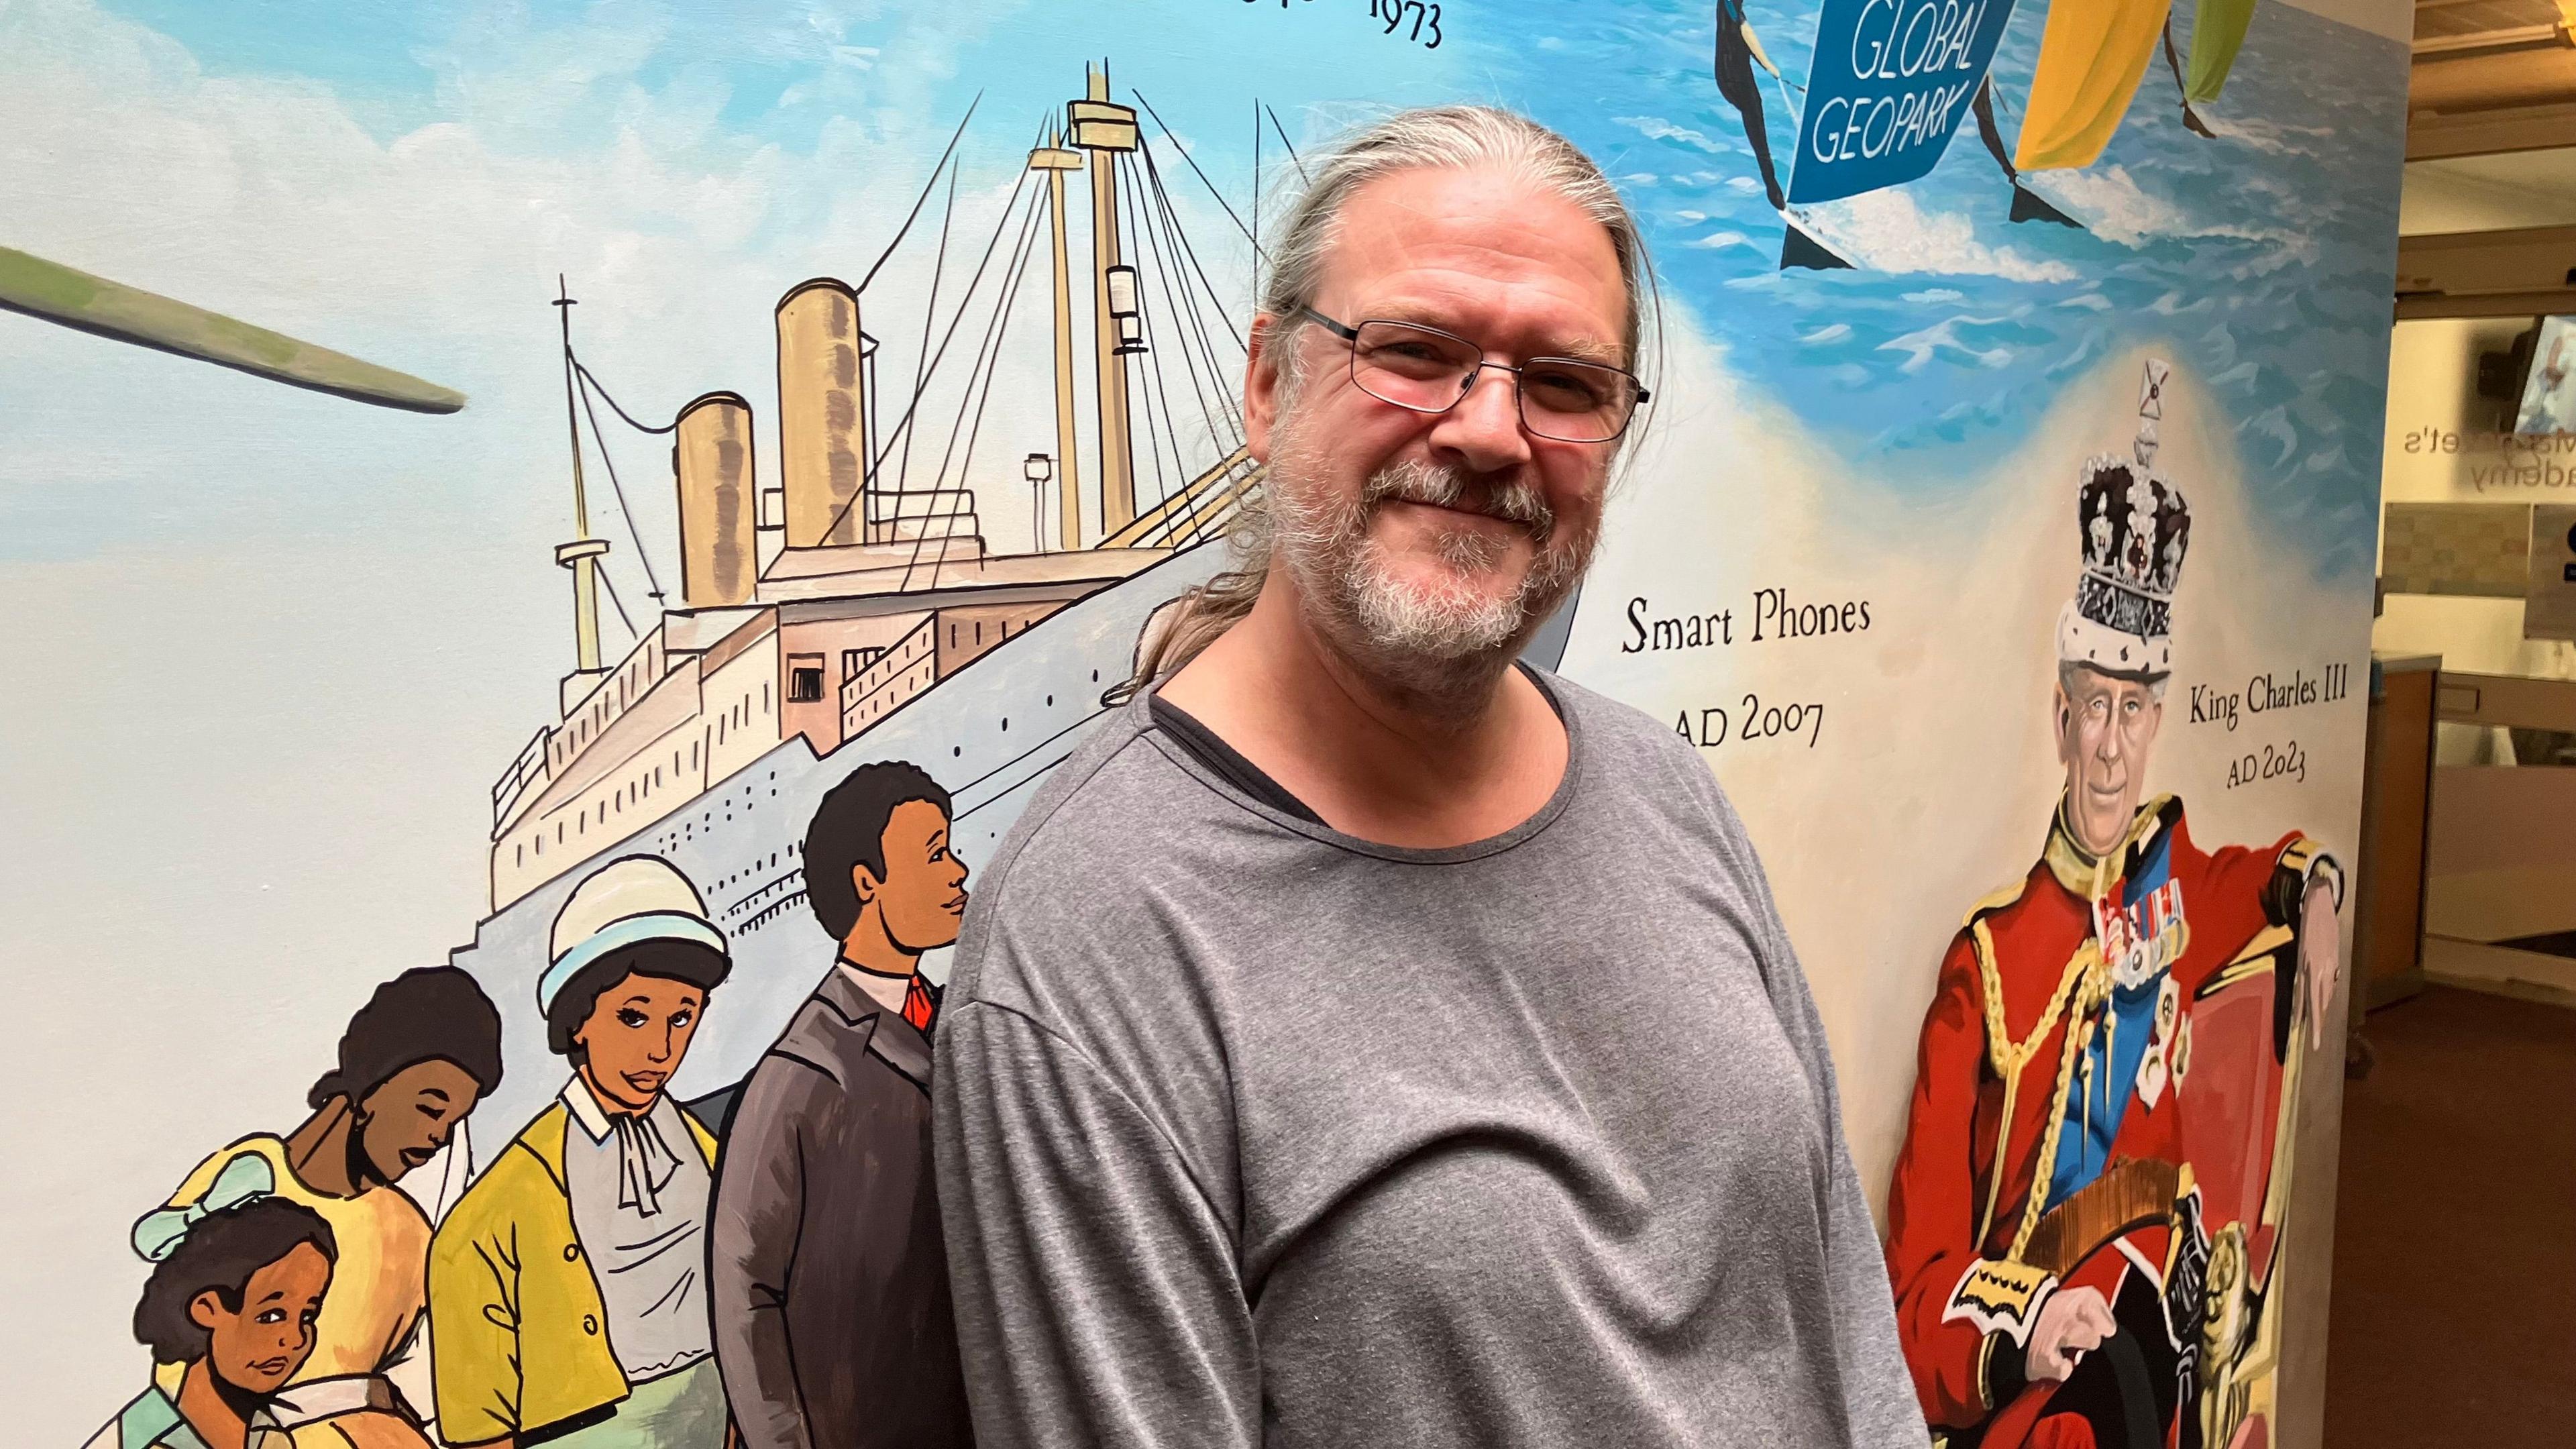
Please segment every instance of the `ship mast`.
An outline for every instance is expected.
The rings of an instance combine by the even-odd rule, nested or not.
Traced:
[[[1066,209],[1066,173],[1084,166],[1082,152],[1064,147],[1060,132],[1030,154],[1029,168],[1047,172],[1053,249],[1054,367],[1061,548],[1069,551],[1081,549],[1080,484],[1076,450],[1072,304]],[[1041,548],[1043,539],[1033,534]]]
[[[578,303],[569,297],[564,277],[559,273],[559,296],[551,304],[559,308],[577,534],[576,540],[558,545],[554,551],[557,564],[573,571],[577,665],[578,674],[597,674],[601,669],[597,604],[597,560],[610,551],[607,540],[593,538],[588,520],[575,390],[574,358],[569,339],[569,309]]]
[[[1087,97],[1067,104],[1074,145],[1089,152],[1093,203],[1094,290],[1103,536],[1112,535],[1134,520],[1136,511],[1126,369],[1119,312],[1135,313],[1135,298],[1116,296],[1121,279],[1132,293],[1135,272],[1122,266],[1117,193],[1117,157],[1138,150],[1139,138],[1135,109],[1111,102],[1106,62],[1096,71],[1086,65]]]

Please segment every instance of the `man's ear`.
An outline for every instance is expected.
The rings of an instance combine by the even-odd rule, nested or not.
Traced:
[[[1283,325],[1279,319],[1266,312],[1255,316],[1248,341],[1243,392],[1246,451],[1256,463],[1269,461],[1271,437],[1278,413],[1280,400],[1282,348],[1294,345],[1295,328]]]
[[[851,875],[853,884],[859,903],[863,908],[872,901],[877,893],[882,890],[884,882],[862,862],[852,865]]]
[[[215,1328],[220,1318],[230,1316],[223,1307],[219,1296],[214,1289],[206,1289],[189,1301],[189,1314],[191,1321],[199,1327],[210,1331]]]

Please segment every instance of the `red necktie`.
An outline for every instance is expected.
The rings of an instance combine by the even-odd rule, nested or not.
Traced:
[[[929,1033],[936,1008],[936,1004],[921,976],[917,972],[909,977],[902,1013],[907,1022],[926,1035]]]

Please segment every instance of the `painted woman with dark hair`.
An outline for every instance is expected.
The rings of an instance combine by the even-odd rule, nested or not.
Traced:
[[[135,1337],[150,1349],[157,1369],[170,1370],[171,1387],[156,1380],[90,1441],[85,1449],[285,1449],[292,1437],[274,1412],[277,1397],[310,1359],[320,1339],[319,1324],[338,1253],[331,1227],[313,1210],[267,1192],[257,1158],[230,1173],[224,1206],[162,1209],[136,1225],[136,1245],[157,1258],[133,1317]]]
[[[432,1228],[421,1207],[394,1183],[442,1152],[472,1107],[501,1080],[500,1015],[470,975],[442,965],[407,971],[379,985],[346,1026],[333,1067],[318,1079],[307,1097],[312,1113],[286,1136],[253,1133],[208,1156],[168,1200],[174,1209],[201,1204],[218,1184],[256,1168],[266,1174],[272,1193],[317,1213],[335,1234],[339,1264],[310,1355],[271,1407],[302,1449],[427,1449],[431,1442],[414,1409],[386,1376],[416,1360],[418,1330],[426,1312],[426,1268]],[[176,1369],[163,1370],[164,1388],[175,1388]]]
[[[551,1048],[573,1066],[563,1093],[502,1151],[443,1222],[430,1251],[429,1296],[439,1428],[450,1445],[513,1445],[537,1438],[572,1449],[721,1449],[727,1417],[713,1352],[705,1282],[705,1233],[716,1141],[668,1092],[713,990],[731,970],[726,940],[688,879],[660,857],[631,855],[602,866],[574,890],[555,920],[550,963],[536,989]]]

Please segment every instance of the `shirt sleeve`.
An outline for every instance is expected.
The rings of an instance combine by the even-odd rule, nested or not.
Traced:
[[[758,1064],[746,1085],[720,1157],[711,1213],[710,1278],[714,1344],[734,1423],[746,1449],[811,1449],[810,1431],[790,1349],[786,1317],[790,1273],[801,1237],[805,1196],[803,1117],[820,1106],[812,1087],[821,1080],[812,1070],[770,1057]]]
[[[480,1444],[518,1432],[521,1393],[516,1234],[509,1226],[495,1167],[465,1196],[432,1238],[426,1281],[431,1334],[437,1346],[433,1377],[436,1418],[446,1442],[459,1445]]]
[[[1900,1344],[1887,1263],[1848,1144],[1828,1035],[1756,851],[1733,808],[1695,757],[1686,761],[1685,777],[1712,810],[1722,847],[1722,872],[1740,877],[1758,923],[1766,986],[1780,1025],[1807,1071],[1818,1105],[1830,1168],[1822,1210],[1836,1357],[1850,1442],[1865,1449],[1924,1449],[1930,1434],[1914,1394]]]
[[[1929,1432],[1915,1396],[1899,1342],[1889,1272],[1843,1126],[1837,1082],[1820,1016],[1802,974],[1791,960],[1797,1030],[1793,1035],[1802,1054],[1810,1057],[1829,1137],[1830,1173],[1825,1207],[1826,1269],[1830,1277],[1836,1347],[1851,1443],[1864,1449],[1921,1449],[1929,1443]]]
[[[1226,1225],[1160,1125],[1076,1046],[1017,1010],[976,1000],[954,1007],[941,1021],[933,1093],[937,1180],[976,1440],[981,1449],[1190,1446],[1194,1449],[1249,1449],[1260,1442],[1259,1368],[1253,1325]]]

